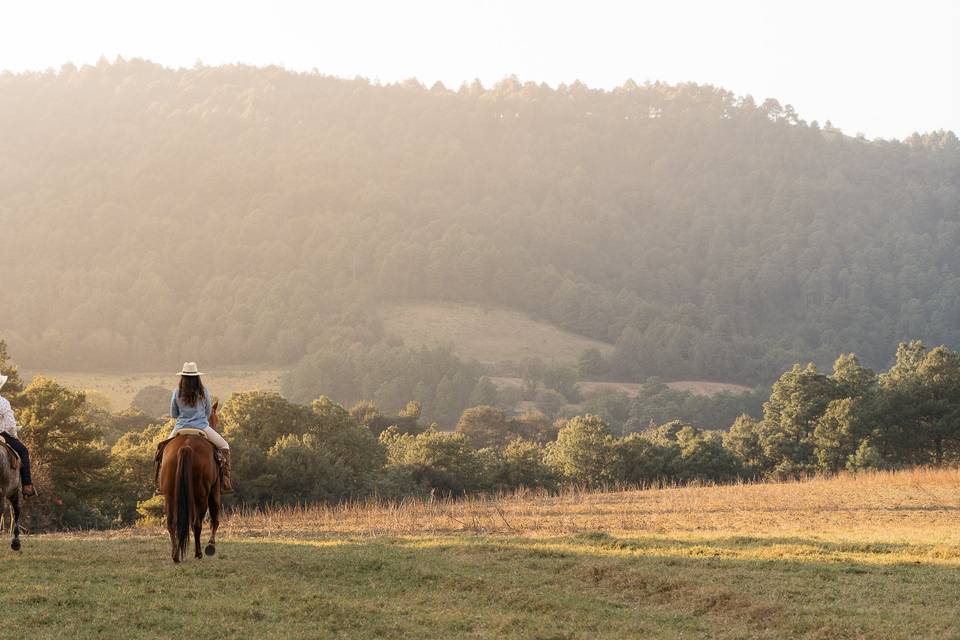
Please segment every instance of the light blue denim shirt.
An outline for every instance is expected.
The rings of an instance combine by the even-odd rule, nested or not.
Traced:
[[[209,392],[205,389],[204,394],[196,406],[190,406],[186,405],[179,399],[177,390],[174,390],[171,400],[171,404],[170,415],[177,420],[173,430],[184,428],[204,429],[209,427],[209,417],[212,411]]]

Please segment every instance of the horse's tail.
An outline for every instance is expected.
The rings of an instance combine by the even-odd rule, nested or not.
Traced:
[[[178,452],[177,468],[175,478],[174,495],[176,496],[177,542],[180,558],[184,557],[188,545],[190,528],[193,521],[195,508],[191,472],[191,447],[183,447]]]

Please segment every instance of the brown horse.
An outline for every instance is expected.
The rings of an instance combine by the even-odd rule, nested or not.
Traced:
[[[192,526],[195,543],[195,558],[202,559],[200,539],[204,517],[210,510],[211,537],[204,551],[209,557],[215,554],[216,536],[221,510],[221,497],[219,469],[214,457],[215,446],[201,435],[178,435],[165,446],[159,472],[160,488],[164,496],[167,527],[170,537],[173,562],[179,563],[185,555]],[[217,424],[216,414],[218,403],[214,403],[210,421],[212,426]]]
[[[19,462],[11,450],[0,439],[0,521],[6,510],[6,501],[10,502],[12,510],[12,534],[11,549],[18,552],[21,548],[20,535],[20,527],[21,507],[20,502],[21,482],[19,470]]]

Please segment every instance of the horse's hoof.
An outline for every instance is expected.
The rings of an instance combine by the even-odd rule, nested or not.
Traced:
[[[211,544],[210,544],[206,546],[205,550],[205,554],[208,556],[214,556],[216,552],[215,546]]]
[[[15,551],[20,551],[21,547],[21,543],[19,539],[14,539],[11,543],[11,549]]]

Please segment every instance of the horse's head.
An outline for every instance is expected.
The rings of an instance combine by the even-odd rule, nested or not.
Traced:
[[[218,400],[213,403],[210,417],[209,418],[209,423],[212,428],[216,430],[219,422],[218,415],[219,402]]]

